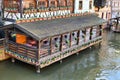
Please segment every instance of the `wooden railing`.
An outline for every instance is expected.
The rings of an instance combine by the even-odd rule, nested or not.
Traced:
[[[5,39],[3,38],[1,39],[0,40],[0,48],[4,48]]]
[[[24,45],[15,43],[16,42],[8,41],[8,42],[7,46],[8,44],[8,50],[12,51],[14,54],[15,55],[20,55],[20,56],[32,59],[37,60],[38,56],[38,49],[36,48],[29,47]]]
[[[46,46],[48,47],[41,47],[40,52],[40,57],[44,57],[50,54],[50,47]]]

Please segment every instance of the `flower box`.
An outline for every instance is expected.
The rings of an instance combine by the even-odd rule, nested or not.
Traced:
[[[16,23],[21,23],[21,20],[17,20]]]
[[[36,21],[32,18],[32,19],[29,20],[32,22]]]

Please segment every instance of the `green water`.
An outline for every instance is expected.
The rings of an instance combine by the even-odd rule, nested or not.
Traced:
[[[81,52],[80,53],[78,56],[76,55],[71,56],[63,60],[63,63],[61,64],[58,62],[47,67],[42,69],[41,72],[41,74],[37,74],[35,71],[35,67],[24,63],[19,61],[16,61],[16,63],[11,63],[11,61],[9,60],[2,62],[0,62],[0,80],[120,80],[120,33],[116,33],[105,31],[104,32],[104,37],[103,42],[101,46],[102,47],[96,46],[95,46],[90,49],[90,48],[85,50]]]

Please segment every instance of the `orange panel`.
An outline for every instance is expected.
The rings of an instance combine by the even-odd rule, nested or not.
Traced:
[[[21,34],[16,34],[16,43],[22,44],[26,44],[26,36]]]

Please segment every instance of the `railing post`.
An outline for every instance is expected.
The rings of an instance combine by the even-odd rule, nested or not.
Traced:
[[[38,43],[38,51],[37,49],[38,53],[37,51],[37,58],[39,62],[40,56],[40,55],[41,43],[42,41],[39,40]]]
[[[73,46],[72,45],[72,32],[70,32],[70,42],[69,47]]]
[[[78,30],[77,35],[77,45],[79,45],[80,41],[80,30]]]
[[[93,33],[92,32],[93,28],[91,26],[90,31],[90,39],[89,40],[93,39],[92,38]]]
[[[8,43],[7,45],[8,41],[8,32],[7,31],[9,30],[5,29],[5,47],[8,48]]]
[[[102,25],[99,25],[99,32],[100,30],[99,36],[103,35],[102,34]]]
[[[64,50],[62,49],[63,43],[63,35],[61,35],[60,42],[60,51]]]
[[[52,37],[50,37],[50,54],[52,54]]]

